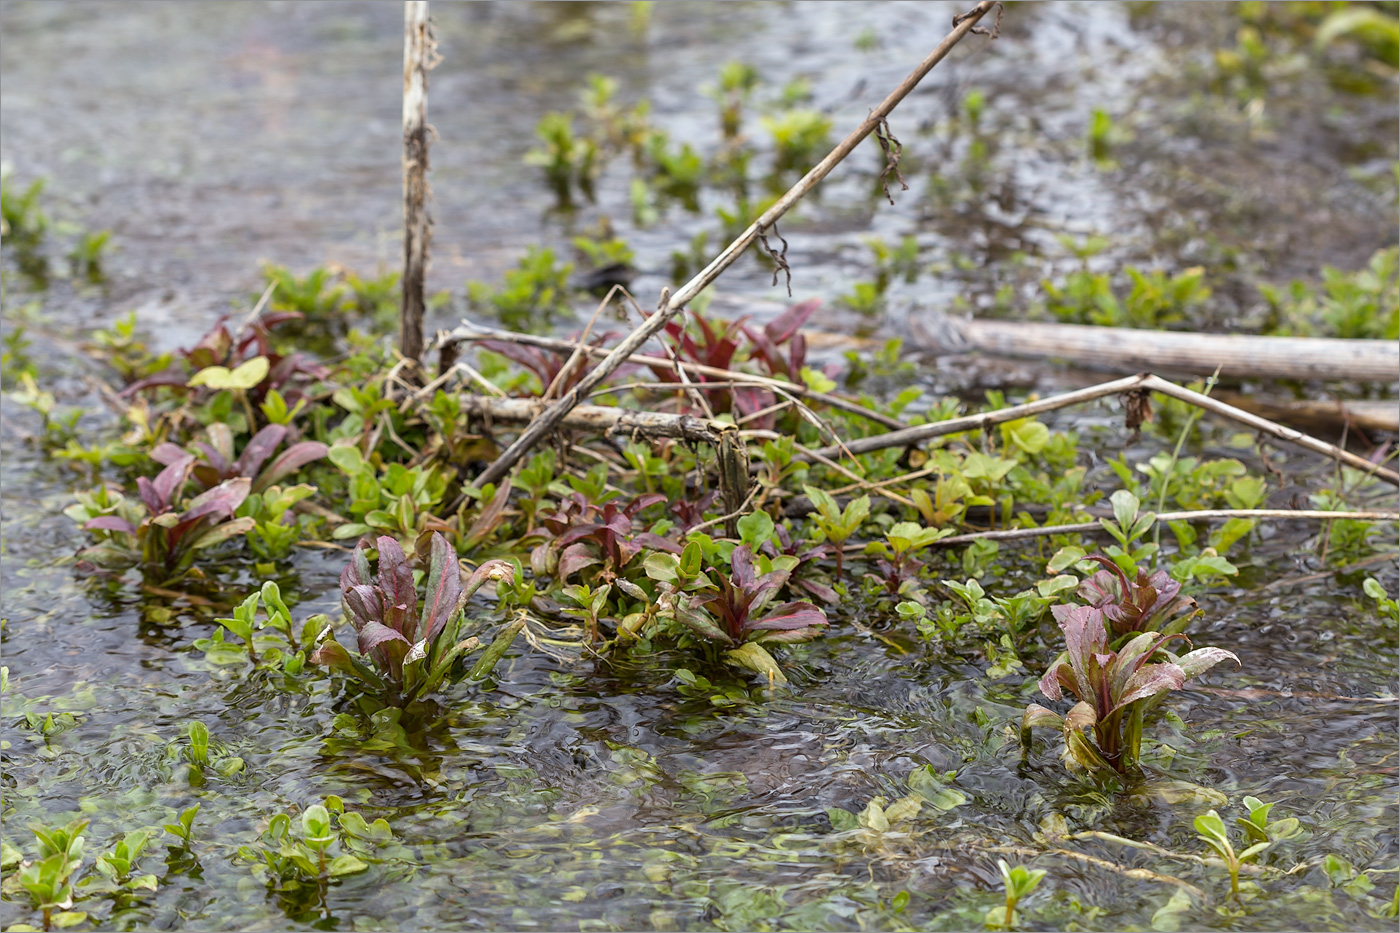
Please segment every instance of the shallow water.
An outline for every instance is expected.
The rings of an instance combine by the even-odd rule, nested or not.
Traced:
[[[1152,773],[1226,794],[1236,816],[1247,793],[1300,817],[1311,836],[1265,857],[1294,876],[1258,876],[1269,895],[1240,915],[1225,911],[1223,872],[1097,839],[1067,846],[1112,865],[1044,853],[1046,818],[1199,854],[1190,820],[1218,802],[1107,794],[1065,774],[1042,737],[1023,767],[1013,733],[1041,668],[990,682],[983,656],[945,657],[852,605],[840,633],[784,653],[793,689],[772,695],[682,652],[566,663],[518,649],[497,671],[495,689],[456,687],[416,714],[367,716],[322,680],[293,695],[207,667],[191,642],[212,630],[211,613],[144,595],[76,583],[70,560],[80,538],[61,511],[84,478],[20,443],[36,419],[4,399],[3,542],[5,839],[29,849],[23,825],[87,814],[93,849],[199,801],[192,863],[157,847],[144,864],[163,877],[159,891],[104,923],[114,929],[975,929],[1001,896],[997,857],[1049,869],[1050,877],[1022,912],[1032,928],[1148,929],[1177,887],[1113,870],[1145,867],[1209,892],[1178,921],[1186,929],[1392,929],[1375,912],[1395,882],[1397,632],[1367,605],[1356,574],[1268,592],[1263,583],[1317,568],[1297,529],[1266,530],[1241,556],[1242,584],[1206,593],[1195,643],[1231,647],[1246,663],[1173,696],[1150,729]],[[1392,203],[1357,178],[1396,158],[1394,94],[1296,101],[1253,129],[1182,77],[1229,37],[1229,18],[1205,7],[1015,4],[996,43],[967,42],[895,114],[912,188],[891,207],[870,195],[882,161],[864,148],[789,225],[795,298],[835,295],[870,273],[862,236],[915,236],[947,273],[893,286],[888,327],[960,295],[990,311],[997,287],[1072,267],[1053,234],[1108,233],[1112,246],[1095,264],[1217,262],[1228,253],[1238,269],[1314,277],[1323,262],[1354,269],[1395,237]],[[397,265],[400,20],[396,4],[4,3],[2,155],[20,181],[49,177],[51,214],[115,233],[104,287],[54,281],[30,330],[46,376],[64,401],[93,401],[72,341],[130,308],[163,346],[185,343],[258,288],[260,259],[302,270],[332,261],[365,272]],[[655,295],[698,221],[674,207],[649,229],[628,220],[626,166],[615,163],[598,185],[598,204],[567,217],[521,158],[544,111],[571,108],[587,72],[616,75],[625,101],[644,95],[673,138],[715,142],[713,103],[696,92],[731,57],[755,63],[769,92],[804,74],[840,132],[862,116],[947,29],[950,4],[658,4],[640,31],[627,4],[435,4],[443,62],[430,79],[435,232],[430,288],[461,292],[464,279],[493,280],[534,242],[557,245],[604,213],[639,254],[638,296]],[[393,862],[334,885],[323,916],[312,894],[271,895],[235,855],[271,817],[334,793],[368,818],[386,816],[399,839]],[[966,800],[881,833],[834,832],[828,807],[860,812],[875,795],[896,801],[927,764]],[[340,554],[308,550],[278,573],[299,614],[335,610]],[[208,724],[218,754],[243,757],[245,774],[193,788],[171,750],[192,718]],[[985,90],[989,172],[978,176],[946,123],[970,88]],[[1137,133],[1108,172],[1085,157],[1084,131],[1092,107],[1105,106]],[[722,280],[722,300],[763,309],[785,297],[762,265],[745,259]],[[1319,860],[1328,851],[1376,874],[1373,895],[1330,890]],[[23,725],[25,712],[73,712],[75,725],[47,739]],[[844,334],[868,324],[829,302],[818,323]],[[685,667],[719,685],[696,696],[673,676]],[[1025,366],[1024,386],[1053,386],[1064,374]],[[931,389],[968,385],[945,369],[920,375]],[[1221,287],[1215,324],[1242,307]],[[254,569],[235,566],[223,579],[253,587]],[[865,26],[875,29],[877,51],[851,47]],[[35,919],[6,900],[0,924]],[[24,290],[7,278],[7,325]],[[1395,562],[1370,569],[1394,593]],[[738,692],[723,708],[710,700],[722,685]],[[1212,432],[1207,454],[1236,455]],[[853,624],[873,622],[887,643]]]

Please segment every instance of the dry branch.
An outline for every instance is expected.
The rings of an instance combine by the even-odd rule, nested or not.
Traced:
[[[764,387],[854,414],[893,429],[905,427],[899,420],[842,397],[816,391],[802,385],[768,377],[748,374],[706,365],[637,353],[633,353],[626,361],[648,366],[659,366],[673,369],[677,367],[685,373]],[[555,338],[486,328],[464,321],[460,326],[439,336],[438,343],[445,348],[461,341],[503,341],[569,353],[581,348],[577,342]],[[602,347],[584,346],[581,351],[593,357],[606,356],[610,351]]]
[[[812,189],[864,139],[882,123],[893,109],[952,48],[996,4],[991,0],[984,0],[960,19],[953,29],[918,67],[848,136],[730,244],[704,269],[661,304],[657,312],[648,318],[611,351],[600,363],[556,403],[542,413],[475,481],[480,485],[497,482],[542,438],[554,430],[569,412],[726,269],[756,241],[774,229],[776,222]]]
[[[1384,521],[1400,521],[1400,512],[1375,510],[1350,512],[1341,511],[1268,509],[1216,509],[1156,513],[1156,523],[1175,521],[1216,520],[1237,518],[1326,521],[1339,520]],[[1058,534],[1097,532],[1108,533],[1097,521],[1078,524],[1067,524],[977,532],[943,538],[931,543],[935,547],[947,547],[969,544],[978,540],[1014,540]]]
[[[937,437],[989,428],[995,425],[1111,395],[1138,390],[1149,390],[1170,396],[1231,419],[1253,429],[1312,451],[1383,480],[1391,485],[1400,486],[1400,474],[1336,446],[1226,404],[1203,394],[1189,390],[1149,373],[1143,373],[1012,407],[914,427],[846,442],[843,448],[853,454],[914,444]],[[820,455],[834,458],[844,454],[841,446],[831,446],[815,451]]]
[[[403,357],[418,363],[423,351],[424,282],[426,271],[431,222],[426,208],[429,131],[426,115],[427,72],[434,64],[435,40],[428,20],[428,0],[405,0],[404,84],[403,93],[403,144],[404,250],[399,336],[399,350]]]
[[[643,411],[606,406],[578,405],[564,417],[558,426],[562,428],[591,431],[612,437],[657,439],[671,438],[717,445],[725,432],[736,430],[734,425],[683,414]],[[544,405],[532,399],[486,397],[472,394],[462,394],[461,399],[463,410],[470,415],[493,422],[528,423],[536,419]]]
[[[1119,372],[1135,372],[1145,370],[1180,372],[1207,376],[1219,370],[1226,378],[1271,378],[1388,383],[1400,382],[1400,345],[1393,341],[1183,333],[1081,325],[956,319],[940,313],[924,313],[910,318],[909,324],[915,345],[922,349],[956,352],[978,351],[1003,356],[1064,359],[1082,367]]]

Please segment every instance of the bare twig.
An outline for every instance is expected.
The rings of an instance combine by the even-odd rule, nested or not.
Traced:
[[[1142,373],[1016,406],[904,429],[881,435],[851,440],[844,445],[850,452],[859,454],[891,447],[911,445],[937,437],[976,430],[1124,392],[1146,389],[1176,398],[1317,453],[1396,486],[1400,486],[1400,474],[1369,461],[1349,451],[1190,390],[1148,373]],[[841,447],[829,446],[815,452],[827,457],[840,456]]]
[[[799,384],[764,376],[748,374],[706,365],[635,353],[627,361],[647,366],[676,367],[689,374],[729,380],[781,391],[859,416],[892,429],[900,429],[906,426],[897,419],[865,407],[857,402],[833,395],[816,391]],[[457,341],[506,341],[563,352],[572,352],[579,347],[578,342],[536,335],[484,328],[464,322],[461,326],[445,334],[439,341],[444,346]],[[600,347],[583,346],[581,350],[591,356],[606,356],[610,351]]]
[[[1400,521],[1400,511],[1359,511],[1355,512],[1275,509],[1216,509],[1212,510],[1194,510],[1157,513],[1155,517],[1158,523],[1173,521],[1216,520],[1238,518],[1325,521],[1344,519],[1367,521]],[[1107,533],[1100,524],[1093,521],[1079,524],[1067,524],[977,532],[943,538],[933,542],[931,546],[946,547],[967,544],[977,540],[1012,540],[1066,533]]]
[[[995,0],[983,0],[957,25],[901,84],[849,135],[701,271],[671,296],[659,311],[643,322],[557,402],[539,416],[475,481],[480,485],[497,482],[542,438],[550,434],[570,411],[596,386],[611,375],[618,367],[745,252],[761,234],[767,231],[840,163],[951,50],[995,4]]]

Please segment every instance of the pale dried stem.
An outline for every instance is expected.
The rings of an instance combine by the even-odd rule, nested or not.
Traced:
[[[1400,511],[1331,511],[1275,509],[1216,509],[1212,510],[1194,510],[1156,513],[1156,522],[1233,519],[1231,518],[1325,521],[1342,520],[1379,521],[1400,521]],[[969,533],[940,539],[930,545],[936,547],[947,547],[970,543],[979,540],[1013,540],[1058,534],[1093,532],[1107,534],[1103,526],[1095,522],[1078,523]]]
[[[1400,486],[1400,474],[1365,459],[1344,449],[1234,407],[1203,394],[1189,390],[1149,373],[1142,373],[1011,407],[914,427],[850,441],[845,444],[846,449],[857,454],[898,446],[908,446],[937,437],[983,429],[1088,401],[1133,390],[1151,390],[1197,406],[1277,438],[1294,444],[1394,485]],[[826,457],[840,456],[841,447],[831,446],[813,452]]]
[[[744,373],[680,360],[675,365],[688,374],[741,381],[773,390],[778,390],[843,411],[854,414],[893,429],[901,429],[905,426],[899,420],[867,408],[854,401],[813,390],[805,386],[769,377]],[[563,352],[572,352],[580,346],[575,341],[484,328],[465,323],[444,335],[439,340],[440,344],[462,341],[484,341],[491,340],[515,343]],[[627,361],[641,365],[672,367],[673,359],[633,353]],[[600,347],[583,347],[583,352],[596,357],[606,356],[610,351]]]

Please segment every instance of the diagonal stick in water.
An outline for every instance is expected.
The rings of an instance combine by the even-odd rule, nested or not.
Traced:
[[[563,417],[734,262],[761,236],[769,232],[773,225],[886,119],[895,107],[996,4],[993,0],[983,0],[972,10],[958,18],[953,29],[919,65],[857,128],[755,221],[708,265],[670,297],[660,310],[645,321],[614,348],[612,352],[567,393],[542,413],[474,482],[479,486],[497,482],[541,439],[554,430]]]

